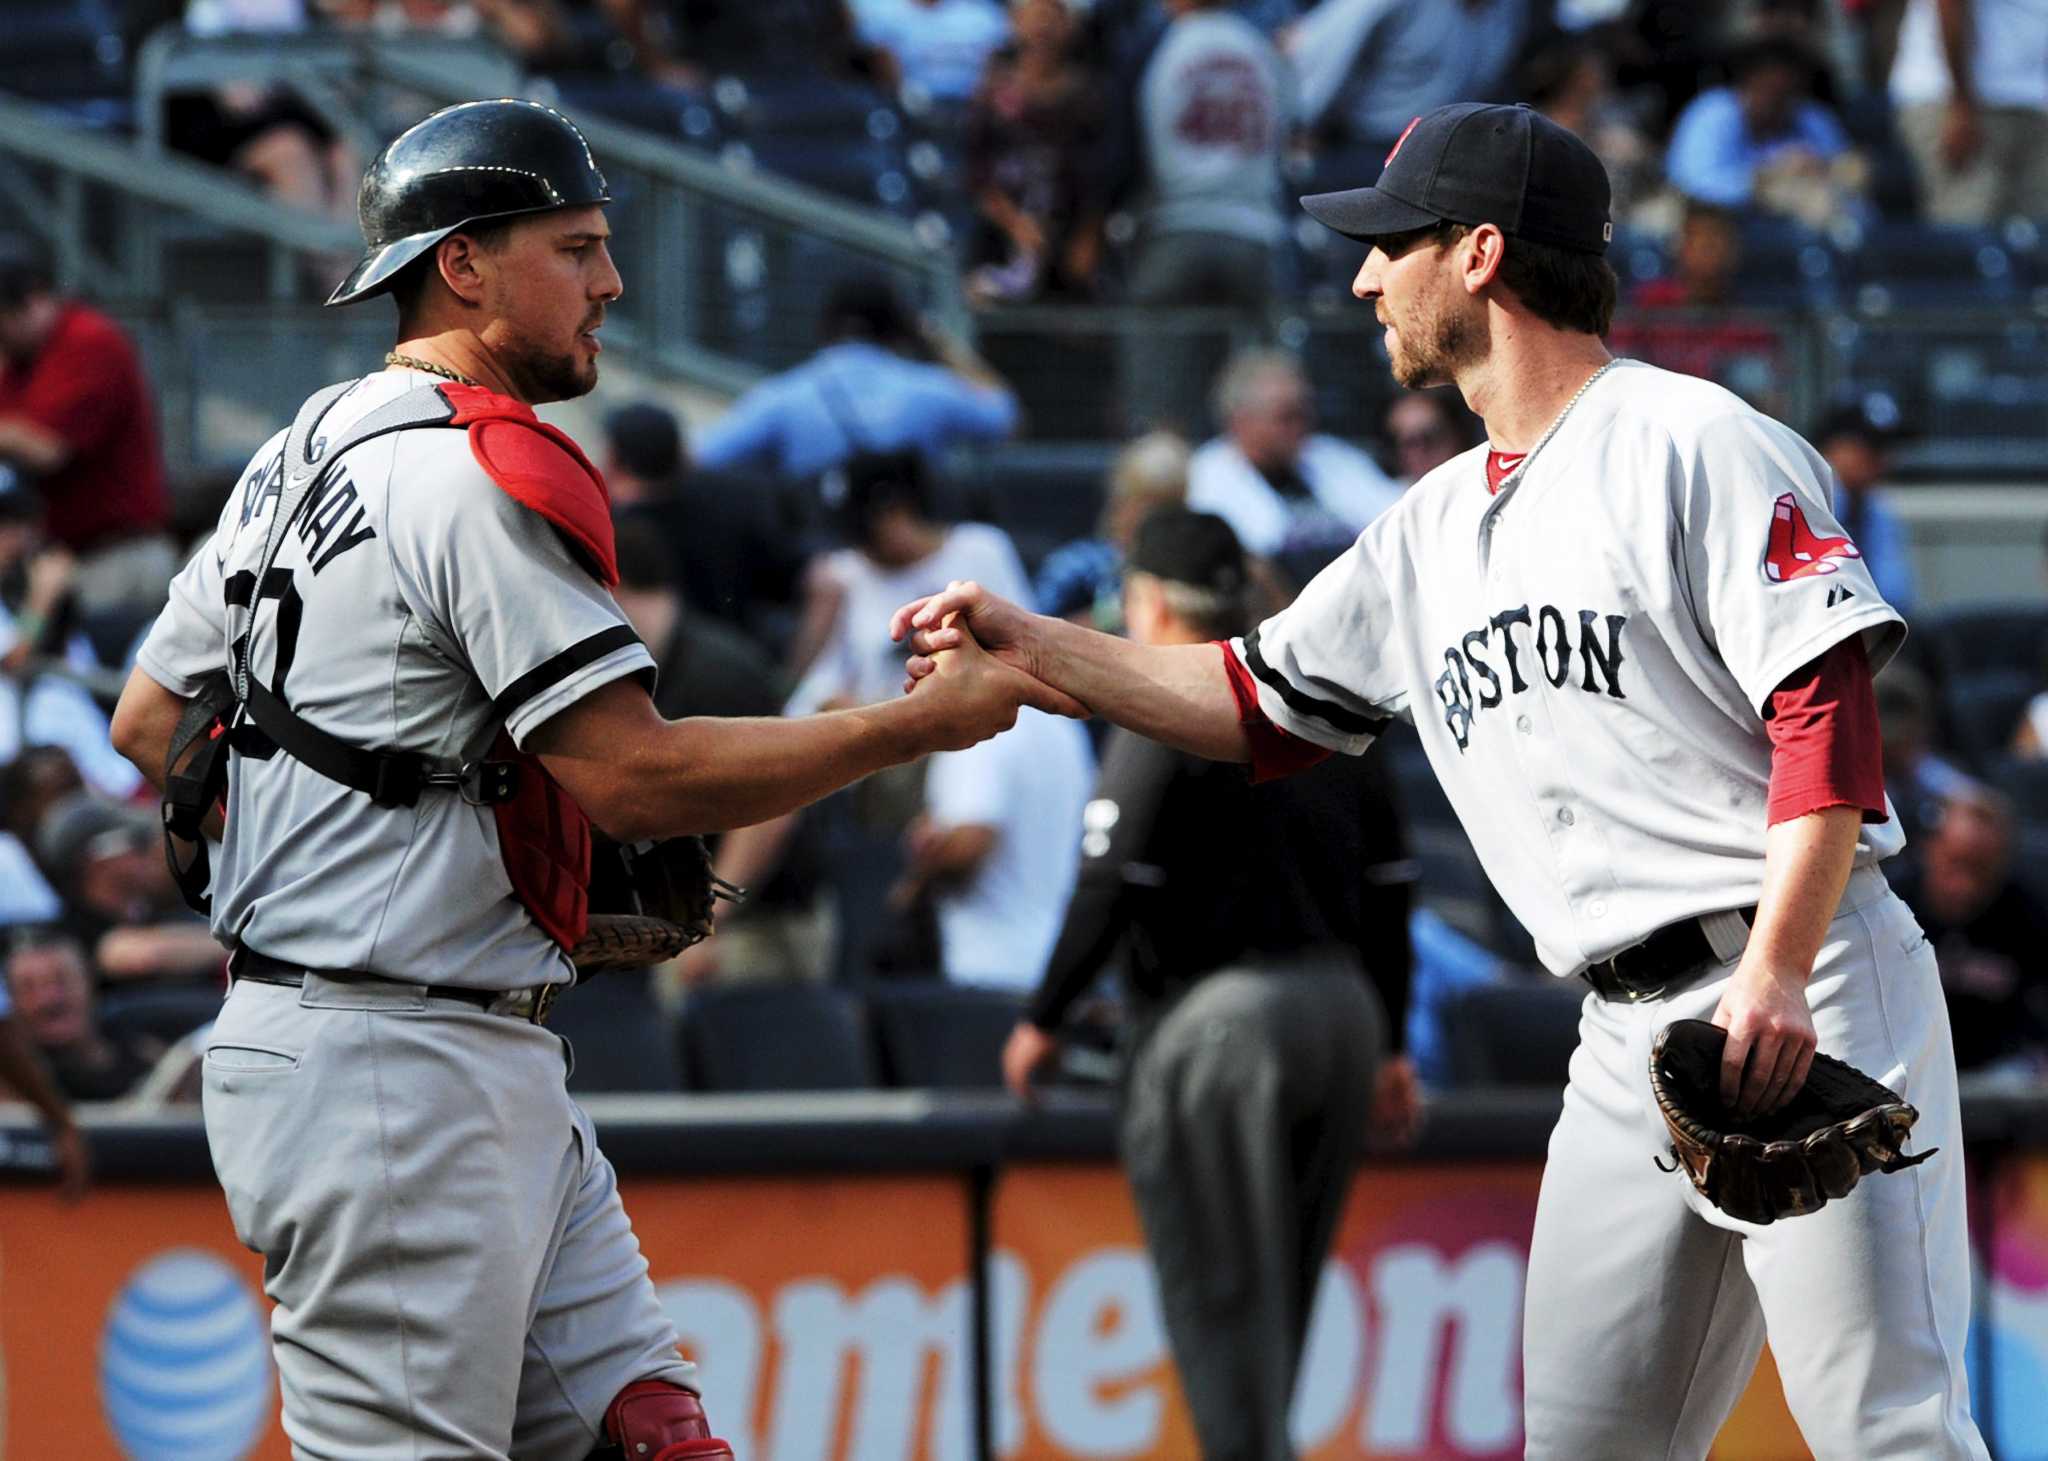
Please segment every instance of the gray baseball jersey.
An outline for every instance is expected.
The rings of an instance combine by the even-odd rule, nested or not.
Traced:
[[[1893,654],[1905,630],[1830,512],[1830,469],[1803,439],[1713,384],[1622,360],[1595,382],[1498,496],[1486,491],[1483,446],[1427,474],[1285,610],[1233,645],[1257,682],[1262,710],[1284,730],[1335,750],[1360,753],[1389,716],[1409,717],[1488,874],[1554,974],[1570,975],[1683,918],[1756,903],[1762,883],[1771,747],[1761,720],[1773,690],[1793,672],[1852,634],[1862,634],[1873,670]],[[1865,826],[1856,863],[1870,865],[1903,846],[1895,819]]]
[[[313,725],[360,748],[417,751],[450,770],[484,754],[502,725],[522,748],[535,728],[585,695],[624,675],[652,676],[653,662],[606,589],[576,561],[544,518],[513,501],[477,464],[461,429],[417,429],[377,437],[347,454],[320,500],[287,524],[274,569],[259,586],[254,579],[280,497],[282,433],[259,451],[230,498],[212,538],[172,582],[170,600],[139,653],[140,667],[169,691],[191,696],[206,675],[229,668],[231,622],[239,635],[249,604],[254,626],[251,671]],[[222,942],[316,969],[362,971],[426,983],[505,989],[571,979],[569,961],[519,904],[502,866],[494,814],[450,792],[428,791],[413,808],[386,808],[281,753],[262,759],[236,753],[231,767],[226,842],[214,866],[213,929]],[[368,376],[339,400],[322,426],[329,436],[431,377],[396,371]]]

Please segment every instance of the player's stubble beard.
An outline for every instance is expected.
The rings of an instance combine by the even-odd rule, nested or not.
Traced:
[[[1484,357],[1486,341],[1482,306],[1459,295],[1449,298],[1440,295],[1417,297],[1407,320],[1393,319],[1397,340],[1391,360],[1392,375],[1401,386],[1412,390],[1454,384],[1460,371]]]

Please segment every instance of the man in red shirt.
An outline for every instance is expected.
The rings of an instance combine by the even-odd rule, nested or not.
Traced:
[[[112,320],[85,305],[57,296],[48,270],[25,244],[0,235],[0,467],[12,468],[34,484],[44,504],[46,534],[80,557],[75,592],[81,609],[92,612],[134,604],[147,610],[161,604],[177,561],[168,535],[169,501],[150,390],[132,343]]]

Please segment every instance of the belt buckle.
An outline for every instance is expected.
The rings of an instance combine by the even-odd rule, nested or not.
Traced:
[[[529,1022],[537,1026],[545,1024],[554,1005],[560,985],[549,983],[538,986],[532,994],[530,1007],[527,1016]]]
[[[1642,988],[1630,983],[1621,973],[1619,961],[1625,956],[1645,946],[1649,940],[1643,940],[1620,951],[1594,967],[1604,970],[1608,982],[1619,994],[1623,1001],[1633,1004],[1661,997],[1671,985],[1668,979],[1652,988]]]

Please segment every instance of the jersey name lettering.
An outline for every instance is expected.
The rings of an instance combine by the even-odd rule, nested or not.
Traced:
[[[1528,604],[1497,612],[1442,653],[1446,667],[1434,684],[1448,726],[1462,754],[1468,745],[1472,723],[1479,712],[1499,707],[1507,696],[1526,693],[1538,675],[1553,688],[1561,688],[1576,677],[1581,691],[1625,700],[1620,677],[1625,657],[1620,639],[1629,616],[1580,608],[1573,617],[1547,603],[1533,610]]]
[[[307,544],[306,553],[312,573],[317,574],[338,556],[377,535],[366,523],[367,513],[358,503],[358,490],[344,471],[334,470],[312,484],[294,516],[300,541]],[[328,542],[352,507],[354,513],[333,543]]]

